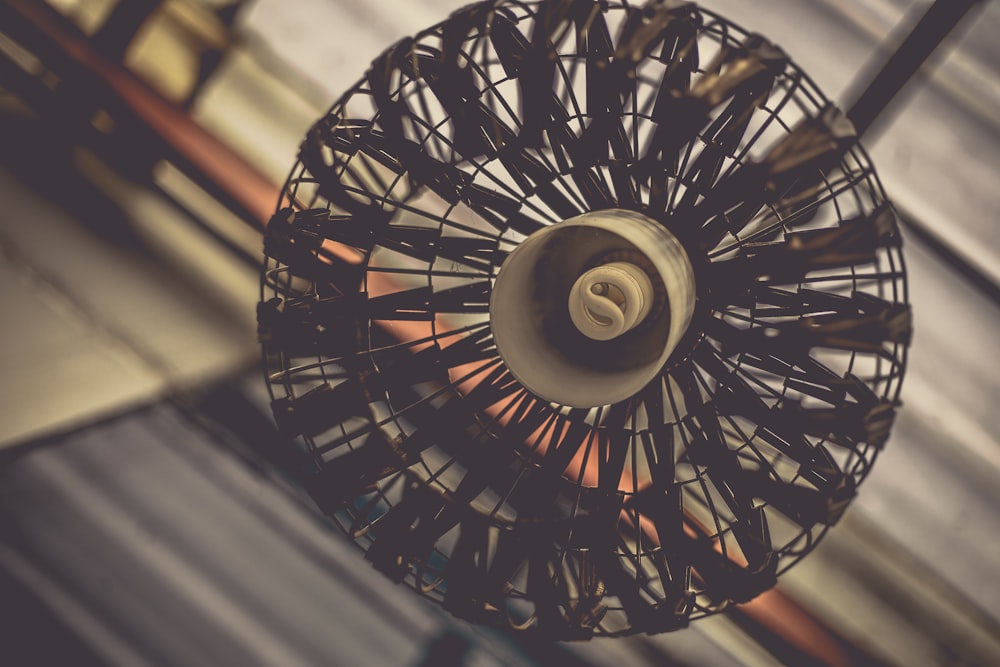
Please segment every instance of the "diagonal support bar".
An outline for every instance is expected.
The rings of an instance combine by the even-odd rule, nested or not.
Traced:
[[[905,85],[968,13],[974,8],[982,4],[984,0],[936,0],[925,13],[899,46],[852,104],[847,114],[855,126],[859,138],[864,136],[892,102]],[[855,90],[864,84],[855,82]]]

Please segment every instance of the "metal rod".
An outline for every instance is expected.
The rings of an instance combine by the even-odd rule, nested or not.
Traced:
[[[897,49],[884,64],[850,108],[848,116],[854,124],[859,137],[863,136],[890,105],[903,87],[971,9],[980,4],[984,0],[935,0]]]

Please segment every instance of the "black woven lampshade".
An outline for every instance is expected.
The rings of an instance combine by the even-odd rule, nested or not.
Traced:
[[[259,326],[276,420],[312,457],[306,483],[317,502],[379,569],[468,620],[569,638],[672,630],[770,588],[839,519],[889,436],[910,338],[910,313],[895,215],[850,123],[778,47],[691,3],[606,0],[490,0],[461,9],[445,21],[389,48],[309,132],[268,229]],[[539,396],[514,377],[494,341],[490,297],[504,261],[534,234],[587,212],[610,210],[641,213],[679,240],[694,272],[695,298],[690,324],[652,381],[625,400],[574,408]],[[579,341],[569,333],[554,346],[597,368],[625,354],[622,344]]]

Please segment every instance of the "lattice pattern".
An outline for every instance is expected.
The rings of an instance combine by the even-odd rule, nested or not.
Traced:
[[[369,71],[309,132],[267,233],[260,329],[276,418],[287,433],[300,438],[314,457],[313,495],[378,568],[468,619],[566,638],[670,630],[764,591],[840,517],[889,434],[911,330],[899,233],[879,182],[850,125],[779,48],[690,3],[653,1],[639,7],[620,0],[494,1],[473,5],[381,54]],[[628,401],[587,410],[549,404],[530,394],[508,373],[492,342],[488,305],[493,281],[507,254],[532,232],[582,213],[612,207],[638,211],[663,224],[682,241],[695,267],[699,301],[688,334],[657,379]]]

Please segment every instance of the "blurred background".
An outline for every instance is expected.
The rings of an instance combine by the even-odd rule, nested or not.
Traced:
[[[447,17],[463,0],[0,0],[0,654],[7,665],[380,665],[406,667],[425,665],[999,665],[1000,656],[1000,279],[1000,4],[983,1],[906,89],[864,142],[903,218],[916,332],[899,418],[889,444],[850,511],[815,552],[781,578],[778,593],[668,635],[552,645],[468,626],[378,574],[329,525],[294,481],[296,464],[274,433],[254,335],[262,232],[305,131],[389,43]],[[847,105],[930,3],[926,0],[705,0],[705,6],[777,42],[835,100]]]

